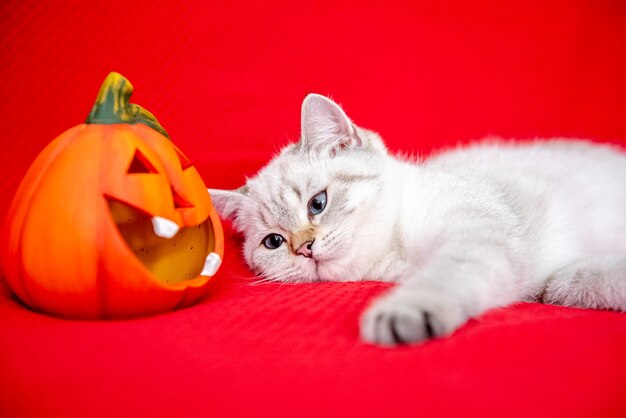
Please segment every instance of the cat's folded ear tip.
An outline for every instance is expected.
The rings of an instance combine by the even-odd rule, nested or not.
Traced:
[[[213,205],[222,219],[235,219],[239,211],[244,204],[246,198],[240,189],[232,190],[208,189]]]
[[[328,99],[327,97],[319,93],[312,92],[308,92],[304,99],[305,101],[310,100],[315,98]]]
[[[303,107],[305,107],[310,104],[321,103],[333,103],[334,105],[334,101],[328,97],[324,95],[317,93],[308,93],[304,99],[303,102]]]
[[[332,115],[332,119],[337,118],[342,119],[347,117],[340,105],[328,97],[317,93],[309,93],[302,102],[302,118],[305,119],[310,115],[316,116],[317,115]]]

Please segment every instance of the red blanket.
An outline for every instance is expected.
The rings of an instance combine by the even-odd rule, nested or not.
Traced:
[[[35,156],[59,133],[85,120],[103,78],[110,70],[120,71],[136,85],[133,101],[154,112],[179,147],[190,157],[210,187],[235,188],[267,161],[275,149],[298,137],[300,102],[308,91],[328,94],[341,103],[357,124],[379,131],[393,151],[419,154],[492,134],[512,138],[567,136],[626,144],[626,7],[623,2],[517,0],[509,1],[387,2],[373,7],[362,2],[268,2],[40,1],[0,1],[0,188],[0,216],[3,220],[16,187]],[[626,415],[626,314],[527,304],[492,311],[468,323],[452,337],[409,347],[384,349],[360,343],[356,324],[363,307],[389,286],[373,283],[250,286],[251,272],[243,265],[238,238],[226,223],[226,256],[220,272],[212,281],[209,297],[194,307],[152,317],[125,321],[75,321],[58,319],[30,311],[15,300],[4,287],[0,295],[0,417],[86,417],[259,416],[284,417],[359,416],[515,416],[622,417]]]

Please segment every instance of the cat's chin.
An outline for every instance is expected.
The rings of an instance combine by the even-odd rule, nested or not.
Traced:
[[[316,271],[317,281],[322,282],[338,282],[353,281],[361,279],[355,276],[354,271],[350,271],[351,269],[346,268],[343,266],[333,262],[319,262],[316,267]]]
[[[341,280],[336,271],[329,264],[322,261],[317,261],[309,259],[307,263],[304,263],[299,266],[298,271],[293,277],[285,277],[283,281],[297,283],[307,283],[320,282],[337,281]]]

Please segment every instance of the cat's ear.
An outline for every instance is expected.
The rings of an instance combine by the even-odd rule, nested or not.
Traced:
[[[302,104],[301,117],[301,143],[303,147],[320,153],[327,152],[333,155],[343,149],[350,149],[363,148],[365,145],[352,122],[341,108],[341,107],[331,100],[319,94],[309,94],[304,100]]]
[[[245,203],[246,198],[246,187],[244,186],[235,190],[230,190],[208,189],[213,205],[222,219],[227,219],[236,220],[239,211]]]

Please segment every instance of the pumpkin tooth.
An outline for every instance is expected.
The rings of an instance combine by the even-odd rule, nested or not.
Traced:
[[[174,222],[168,219],[157,216],[151,217],[154,232],[157,236],[170,239],[176,235],[180,227]]]
[[[212,276],[216,273],[220,266],[222,261],[220,256],[217,253],[211,252],[207,257],[205,261],[204,267],[200,275],[205,276]]]

